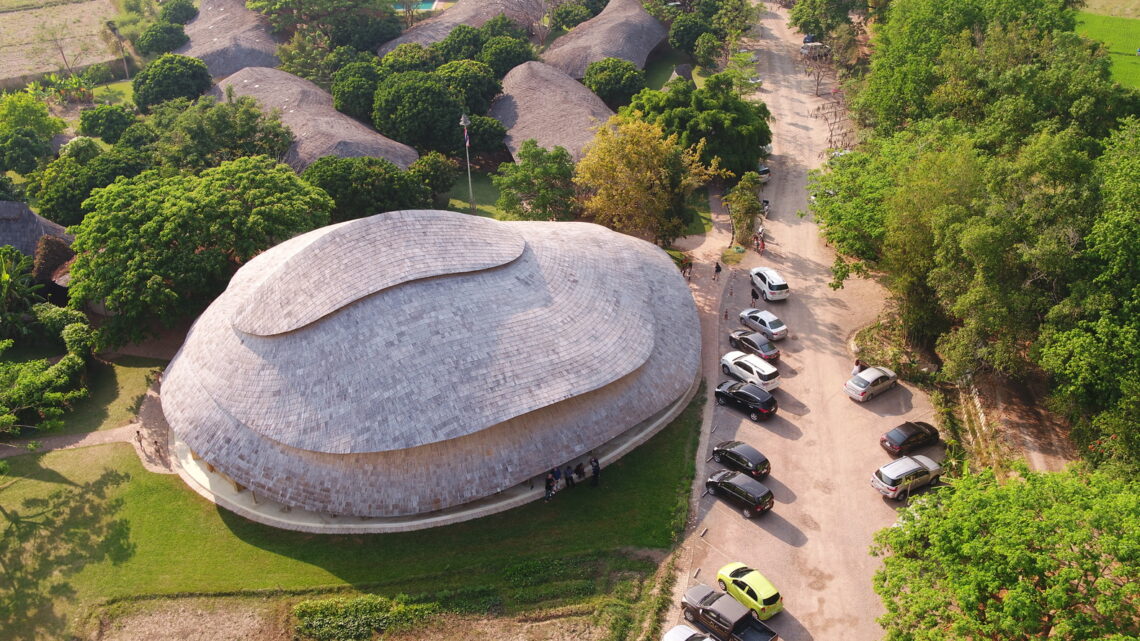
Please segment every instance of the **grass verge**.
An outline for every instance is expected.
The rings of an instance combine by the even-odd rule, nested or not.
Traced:
[[[323,536],[277,530],[242,519],[209,503],[184,486],[179,477],[146,473],[129,445],[119,444],[12,457],[8,476],[0,482],[0,507],[10,517],[31,511],[51,520],[53,525],[32,530],[27,540],[6,540],[4,554],[18,554],[26,564],[9,571],[7,584],[0,584],[0,602],[23,605],[0,610],[12,614],[0,623],[8,640],[58,638],[72,631],[79,614],[108,603],[158,596],[297,594],[353,589],[383,594],[438,595],[440,603],[459,595],[508,612],[559,603],[580,602],[610,594],[615,584],[592,571],[582,575],[578,567],[606,567],[606,577],[626,568],[635,575],[651,574],[654,564],[629,558],[626,549],[668,549],[685,524],[704,394],[699,393],[681,415],[646,444],[604,470],[600,487],[584,486],[560,493],[551,503],[537,503],[475,521],[419,532],[389,535]]]

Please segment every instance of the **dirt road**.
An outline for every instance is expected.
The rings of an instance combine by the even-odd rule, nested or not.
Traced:
[[[930,419],[933,413],[926,395],[904,386],[862,405],[850,401],[841,389],[853,365],[847,342],[853,333],[878,315],[886,293],[874,282],[854,279],[838,292],[828,287],[834,253],[824,245],[814,222],[797,214],[807,208],[806,171],[821,164],[828,141],[828,126],[811,112],[825,101],[815,95],[816,84],[799,65],[800,34],[788,30],[786,11],[764,3],[762,21],[746,45],[759,54],[758,70],[764,82],[760,95],[773,113],[774,153],[770,161],[773,176],[763,195],[772,202],[765,255],[749,252],[743,264],[723,275],[724,297],[720,308],[698,294],[704,340],[704,365],[710,393],[697,485],[719,466],[704,459],[715,442],[736,438],[754,445],[772,461],[772,475],[764,482],[774,493],[776,505],[772,512],[747,521],[732,507],[696,489],[693,525],[683,546],[675,603],[686,588],[700,581],[714,586],[716,569],[731,561],[741,561],[760,569],[784,595],[785,611],[767,622],[784,640],[793,641],[840,639],[858,641],[880,639],[883,632],[874,619],[883,612],[870,581],[880,562],[867,554],[873,532],[894,523],[897,504],[883,499],[868,485],[871,473],[890,458],[878,447],[878,436],[903,420]],[[735,316],[750,303],[747,269],[757,265],[773,266],[788,280],[793,291],[790,300],[765,305],[789,325],[790,336],[778,344],[782,352],[778,417],[756,425],[734,410],[714,406],[711,389],[725,377],[719,372],[719,357],[728,350],[727,333],[738,326]],[[716,214],[714,231],[693,253],[708,262],[728,240],[723,214]],[[680,610],[672,610],[666,624],[681,622]],[[940,459],[940,447],[921,452]],[[702,290],[711,276],[698,271]],[[820,94],[829,95],[832,85],[825,82]]]

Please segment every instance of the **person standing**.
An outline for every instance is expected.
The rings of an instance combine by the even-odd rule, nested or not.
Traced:
[[[719,262],[714,262],[714,270],[713,281],[717,281],[722,270],[722,268]]]
[[[564,471],[564,475],[567,489],[573,488],[575,485],[575,481],[573,471],[571,467],[567,465]]]
[[[591,486],[598,486],[600,478],[600,462],[592,455],[589,461],[591,469]]]

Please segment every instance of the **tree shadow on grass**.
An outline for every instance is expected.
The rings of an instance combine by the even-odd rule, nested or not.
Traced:
[[[122,500],[111,496],[113,489],[129,480],[129,474],[107,470],[95,480],[73,487],[58,490],[47,496],[25,499],[18,508],[6,509],[0,505],[0,574],[0,630],[6,630],[5,638],[11,641],[63,637],[68,622],[55,608],[57,601],[74,599],[77,593],[67,579],[90,564],[108,560],[115,564],[123,563],[135,553],[129,538],[130,530],[127,520],[114,518],[122,507]]]

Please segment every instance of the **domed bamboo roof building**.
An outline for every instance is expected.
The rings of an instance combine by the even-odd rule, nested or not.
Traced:
[[[517,485],[593,451],[689,397],[699,371],[700,344],[697,314],[688,287],[668,255],[652,244],[588,223],[496,221],[442,210],[396,211],[322,228],[284,242],[253,259],[237,272],[226,291],[203,313],[163,375],[162,409],[176,439],[219,474],[289,508],[357,517],[409,517],[462,506]]]

